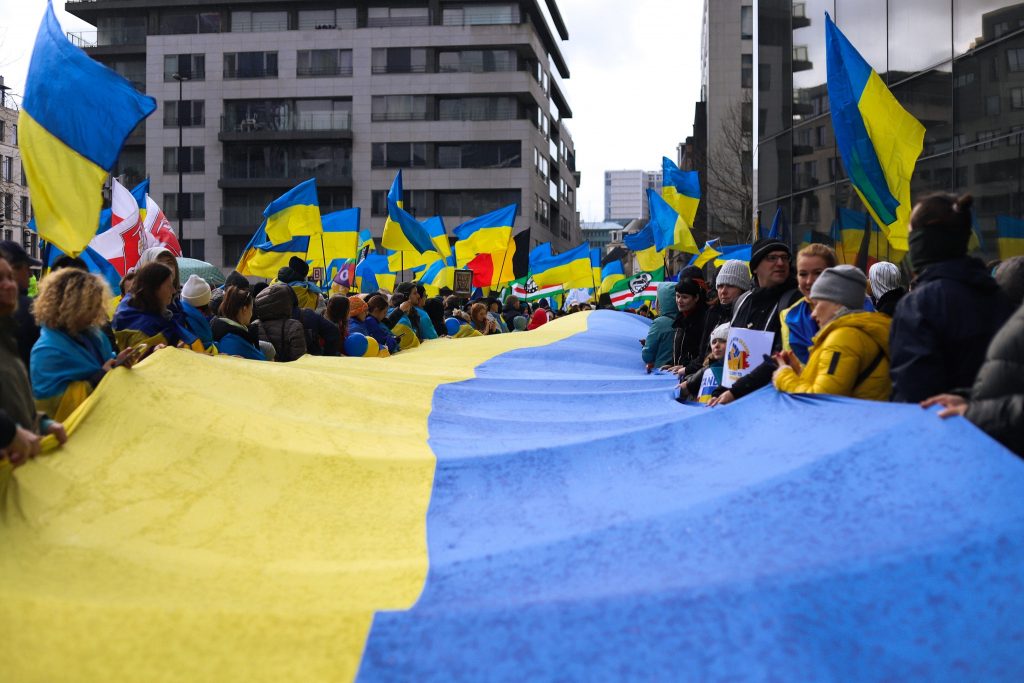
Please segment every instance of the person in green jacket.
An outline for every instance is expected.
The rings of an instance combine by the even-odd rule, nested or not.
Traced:
[[[657,295],[658,310],[660,314],[651,325],[642,349],[642,359],[646,364],[648,372],[671,364],[672,360],[674,331],[673,326],[678,310],[675,300],[675,282],[663,282],[658,286]]]

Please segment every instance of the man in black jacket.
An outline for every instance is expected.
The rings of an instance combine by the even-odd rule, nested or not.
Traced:
[[[773,353],[782,349],[780,313],[795,302],[801,296],[791,268],[792,253],[787,243],[771,238],[763,238],[754,243],[751,250],[750,267],[757,286],[739,298],[733,307],[732,327],[774,332]],[[762,363],[736,382],[730,389],[723,389],[709,402],[710,406],[729,403],[771,383],[772,375],[776,367],[772,359],[765,359]]]
[[[973,384],[991,340],[1012,312],[1010,304],[982,262],[966,255],[971,232],[970,195],[958,198],[951,195],[938,194],[927,197],[916,205],[910,217],[910,258],[917,277],[911,291],[899,301],[894,313],[890,336],[891,371],[894,401],[917,402]]]

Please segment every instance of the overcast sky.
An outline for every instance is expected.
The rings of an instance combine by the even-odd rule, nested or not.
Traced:
[[[616,169],[659,169],[662,155],[674,158],[676,145],[692,133],[693,112],[700,88],[700,36],[703,0],[558,0],[571,39],[561,45],[572,76],[562,84],[575,117],[567,121],[577,150],[577,168],[583,175],[576,203],[584,221],[603,220],[603,172]],[[22,92],[34,39],[46,0],[0,0],[0,73],[16,94]],[[58,18],[66,32],[93,28],[63,11],[63,0],[54,0]]]

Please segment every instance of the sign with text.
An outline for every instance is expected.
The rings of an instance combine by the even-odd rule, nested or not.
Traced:
[[[738,380],[747,375],[762,363],[765,355],[771,355],[774,338],[774,333],[770,332],[733,327],[730,332],[726,347],[725,364],[721,383],[723,387],[731,387]]]

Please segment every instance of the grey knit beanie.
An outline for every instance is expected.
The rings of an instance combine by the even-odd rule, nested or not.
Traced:
[[[716,279],[716,286],[720,284],[731,285],[739,288],[744,291],[748,291],[751,286],[751,282],[748,265],[744,262],[739,260],[729,260],[724,263],[718,273]]]
[[[867,279],[863,272],[853,265],[840,265],[825,270],[814,283],[811,289],[809,298],[816,300],[824,300],[838,303],[852,310],[863,310],[867,283]]]

